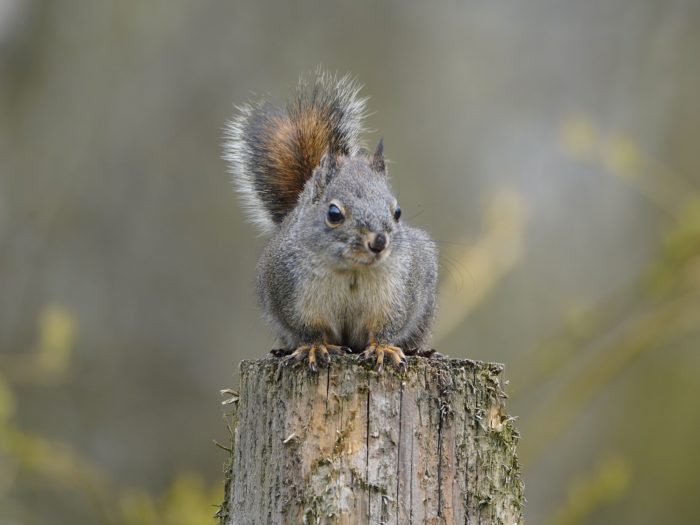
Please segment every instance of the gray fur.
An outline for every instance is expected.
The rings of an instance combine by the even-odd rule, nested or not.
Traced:
[[[435,310],[437,275],[437,249],[426,233],[394,219],[393,212],[396,201],[387,184],[386,175],[372,170],[370,159],[356,156],[339,158],[336,165],[325,163],[315,171],[300,197],[298,205],[285,219],[266,247],[258,263],[257,290],[263,312],[286,346],[292,348],[313,342],[323,342],[351,347],[354,351],[365,350],[372,338],[408,350],[424,350],[430,335]],[[341,203],[347,213],[345,223],[333,229],[325,221],[330,201]],[[367,234],[383,232],[389,240],[387,248],[377,256],[367,248]]]
[[[382,140],[372,156],[365,157],[360,146],[365,99],[358,98],[358,85],[348,77],[337,78],[319,71],[311,83],[302,80],[293,101],[284,112],[265,101],[239,108],[240,113],[228,126],[224,157],[230,162],[235,184],[251,219],[264,231],[273,233],[257,265],[257,291],[263,312],[284,344],[291,349],[314,343],[348,346],[354,351],[362,351],[375,342],[400,347],[405,351],[425,350],[434,318],[437,277],[437,249],[426,233],[394,219],[396,200],[388,186]],[[316,166],[305,167],[302,189],[295,208],[280,208],[281,199],[274,188],[275,169],[269,161],[270,132],[282,116],[288,116],[292,122],[303,122],[305,113],[326,116],[330,137],[327,152]],[[337,226],[326,221],[330,203],[337,204],[345,213],[345,221]],[[386,248],[375,254],[369,247],[381,233],[386,237]],[[304,127],[300,125],[297,133],[304,133]]]
[[[265,143],[266,135],[274,125],[274,120],[285,115],[295,120],[306,112],[315,108],[328,117],[328,125],[332,132],[332,144],[328,144],[329,149],[337,149],[345,155],[356,155],[361,149],[360,135],[365,131],[362,123],[365,113],[366,98],[359,97],[360,85],[348,75],[339,78],[318,68],[312,79],[301,77],[294,97],[284,111],[266,100],[236,107],[238,113],[226,126],[223,158],[228,162],[235,189],[239,194],[250,221],[266,234],[274,232],[285,217],[274,209],[274,195],[270,195],[266,182],[274,170],[269,163],[269,153],[260,145]],[[308,176],[312,175],[310,166]]]
[[[235,189],[239,193],[243,207],[247,214],[250,221],[264,233],[271,233],[276,227],[272,217],[255,187],[255,182],[258,169],[255,160],[255,152],[256,132],[257,128],[265,125],[271,117],[281,111],[266,101],[252,104],[247,104],[237,107],[238,113],[227,125],[225,129],[226,138],[223,157],[229,164]]]

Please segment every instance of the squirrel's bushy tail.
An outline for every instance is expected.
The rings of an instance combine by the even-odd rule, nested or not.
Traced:
[[[267,232],[272,231],[296,205],[300,193],[325,152],[343,155],[356,155],[359,150],[366,99],[357,97],[360,87],[350,76],[338,77],[318,70],[311,81],[301,80],[294,97],[284,111],[265,100],[239,107],[239,113],[227,126],[224,158],[229,162],[235,185],[252,222]]]

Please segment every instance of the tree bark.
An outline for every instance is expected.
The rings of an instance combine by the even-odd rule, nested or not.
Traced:
[[[522,524],[523,490],[515,448],[518,434],[504,409],[503,366],[466,360],[409,357],[409,368],[403,375],[391,369],[378,373],[354,355],[333,359],[330,366],[315,374],[276,357],[241,363],[240,393],[233,412],[231,457],[226,470],[225,500],[219,513],[222,525],[291,524]]]

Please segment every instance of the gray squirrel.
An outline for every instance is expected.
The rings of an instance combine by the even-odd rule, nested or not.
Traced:
[[[366,359],[374,359],[378,370],[382,369],[386,359],[401,370],[407,366],[406,354],[426,351],[435,312],[438,264],[436,245],[423,230],[408,226],[401,218],[401,210],[389,187],[381,139],[373,155],[360,148],[366,99],[358,97],[360,86],[348,76],[340,77],[319,70],[310,80],[301,78],[295,95],[284,111],[265,100],[238,107],[238,113],[227,125],[224,157],[229,163],[234,183],[252,222],[272,235],[257,264],[257,293],[264,316],[291,353],[291,360],[306,360],[311,371],[330,362],[330,356],[360,351]]]

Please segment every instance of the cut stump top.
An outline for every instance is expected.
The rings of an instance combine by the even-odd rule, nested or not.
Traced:
[[[278,357],[242,362],[239,399],[233,415],[232,455],[227,471],[226,497],[220,513],[223,524],[304,523],[371,524],[442,523],[516,524],[522,522],[523,490],[515,448],[518,435],[512,419],[505,413],[502,365],[462,359],[408,357],[408,370],[403,374],[389,368],[380,373],[356,356],[333,357],[330,366],[313,374],[302,364],[292,365]]]

